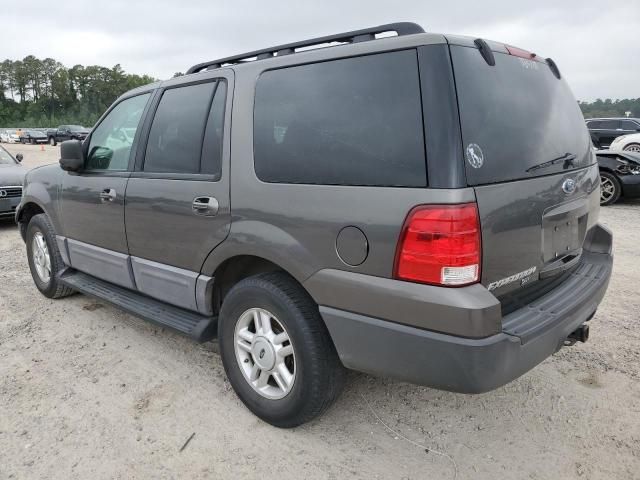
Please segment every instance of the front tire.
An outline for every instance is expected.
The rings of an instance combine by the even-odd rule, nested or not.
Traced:
[[[631,143],[626,146],[625,146],[623,150],[625,151],[637,153],[640,153],[640,144],[636,143]]]
[[[49,140],[49,144],[52,146],[56,146],[56,139],[54,137],[50,137]]]
[[[46,297],[55,299],[65,297],[75,292],[59,282],[59,274],[65,267],[58,249],[54,231],[47,216],[43,214],[38,214],[31,218],[26,230],[26,242],[28,262],[32,277],[37,288]]]
[[[309,421],[327,410],[340,393],[344,382],[345,372],[315,302],[293,278],[282,272],[272,272],[249,277],[237,283],[225,297],[219,317],[218,334],[221,356],[229,381],[241,400],[255,415],[274,426],[284,428],[294,427]]]
[[[611,173],[602,170],[600,173],[601,184],[600,189],[600,205],[605,206],[611,205],[618,201],[621,195],[622,191],[620,183],[617,177]]]

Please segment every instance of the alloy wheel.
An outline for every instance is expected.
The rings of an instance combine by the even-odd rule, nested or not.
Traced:
[[[43,234],[39,231],[34,234],[32,242],[32,248],[33,262],[39,279],[44,283],[48,283],[51,277],[51,260],[47,244]]]
[[[274,400],[284,398],[292,389],[295,381],[296,373],[296,364],[293,346],[288,333],[281,322],[269,311],[259,308],[251,308],[241,315],[236,324],[234,336],[234,343],[236,359],[245,379],[254,390],[263,397]]]
[[[601,177],[600,203],[608,202],[615,194],[615,190],[616,188],[613,182],[609,178],[605,177]]]

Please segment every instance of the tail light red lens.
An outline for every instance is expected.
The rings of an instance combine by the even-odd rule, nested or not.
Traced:
[[[403,280],[446,286],[462,286],[477,282],[480,277],[481,247],[480,226],[477,207],[475,203],[454,205],[427,205],[413,208],[405,221],[397,249],[394,277]]]

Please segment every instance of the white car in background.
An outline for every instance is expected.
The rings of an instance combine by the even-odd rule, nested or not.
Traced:
[[[618,150],[634,152],[640,153],[640,133],[634,133],[630,134],[624,135],[618,137],[614,139],[609,148],[611,150]]]
[[[0,132],[0,142],[3,143],[19,143],[20,141],[19,135],[18,135],[16,130],[3,130],[1,131]]]

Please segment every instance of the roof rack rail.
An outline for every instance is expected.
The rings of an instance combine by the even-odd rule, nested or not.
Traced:
[[[422,33],[424,33],[424,29],[420,25],[409,22],[399,22],[348,32],[310,39],[304,41],[291,43],[254,51],[198,64],[191,67],[186,73],[189,74],[200,72],[204,70],[219,68],[226,64],[235,64],[255,59],[259,60],[296,53],[296,49],[315,46],[333,42],[354,43],[373,40],[375,39],[375,35],[387,32],[396,32],[397,36],[401,36]]]

